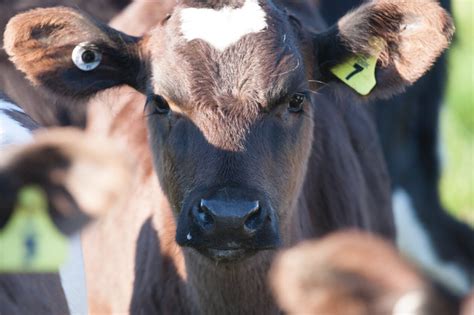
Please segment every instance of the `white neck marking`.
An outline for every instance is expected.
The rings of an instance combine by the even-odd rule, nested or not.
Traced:
[[[446,260],[442,260],[437,253],[429,233],[418,218],[416,214],[416,210],[408,193],[402,189],[397,189],[392,196],[392,201],[394,212],[395,222],[397,233],[397,245],[401,252],[422,268],[431,276],[435,278],[454,292],[463,295],[468,294],[471,286],[468,274],[458,265],[454,261]]]
[[[69,310],[71,314],[88,314],[87,290],[84,263],[81,243],[80,234],[77,233],[69,238],[69,255],[67,260],[64,265],[60,268],[59,273],[61,282],[65,295]]]
[[[11,101],[4,100],[0,98],[0,110],[5,110],[16,111],[22,113],[24,113],[23,109],[22,109],[18,106],[17,105],[10,102]]]
[[[220,51],[224,51],[228,47],[237,42],[245,35],[262,31],[267,25],[265,12],[258,2],[258,0],[246,0],[242,7],[236,9],[229,7],[225,7],[219,10],[204,8],[186,8],[181,11],[181,31],[185,39],[189,41],[196,39],[200,39],[205,41]]]
[[[32,141],[32,137],[31,130],[29,130],[23,126],[22,126],[20,122],[7,115],[5,111],[15,111],[24,114],[23,110],[21,108],[10,102],[0,99],[0,150],[8,146],[12,145],[16,145],[26,143]]]

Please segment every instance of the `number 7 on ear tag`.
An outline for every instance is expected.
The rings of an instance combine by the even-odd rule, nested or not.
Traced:
[[[21,189],[19,193],[16,207],[6,226],[0,232],[0,273],[7,272],[56,272],[61,264],[65,261],[68,245],[67,239],[56,227],[53,223],[47,210],[47,201],[45,193],[39,188],[34,186],[28,186]]]
[[[371,92],[376,85],[375,71],[377,62],[377,61],[381,51],[375,56],[354,55],[341,64],[337,65],[331,69],[331,72],[338,78],[361,95],[366,96]],[[374,38],[371,42],[371,46],[376,47],[381,47],[382,41]]]

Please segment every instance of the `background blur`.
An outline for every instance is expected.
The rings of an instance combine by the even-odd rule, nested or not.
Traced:
[[[454,215],[467,222],[474,227],[474,21],[474,0],[453,0],[453,8],[457,29],[454,43],[449,54],[449,83],[444,108],[441,116],[442,140],[442,157],[443,173],[440,185],[443,203]]]

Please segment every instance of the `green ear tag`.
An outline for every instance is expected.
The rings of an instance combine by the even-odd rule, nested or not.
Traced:
[[[379,52],[376,56],[371,56],[357,55],[350,58],[343,63],[336,66],[331,69],[332,73],[350,87],[360,94],[364,96],[368,95],[376,85],[375,71],[378,58],[382,49],[383,40],[373,38],[370,42],[371,47],[380,47]]]
[[[45,194],[40,188],[33,186],[28,186],[19,191],[17,205],[10,219],[5,228],[0,231],[0,272],[56,272],[61,264],[65,261],[68,245],[67,239],[56,227],[53,223],[47,210],[47,203]]]

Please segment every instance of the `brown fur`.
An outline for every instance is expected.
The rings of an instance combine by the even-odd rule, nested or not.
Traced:
[[[148,1],[150,0],[135,0],[118,15],[112,19],[109,25],[118,30],[122,30],[133,36],[140,36],[158,24],[161,23],[170,15],[178,1],[174,0]],[[133,20],[133,24],[129,22]]]
[[[474,292],[470,292],[472,293],[468,296],[466,298],[463,304],[461,315],[467,315],[474,314]]]
[[[60,98],[41,89],[34,88],[21,72],[17,70],[13,64],[8,60],[8,56],[4,49],[3,36],[0,36],[0,89],[12,98],[16,103],[21,105],[25,112],[34,120],[43,126],[70,126],[85,127],[86,107],[83,100],[73,101]],[[80,8],[94,17],[104,22],[108,21],[130,3],[130,0],[97,0],[93,1],[87,0],[9,0],[0,2],[0,34],[4,32],[8,20],[17,14],[33,8],[62,5],[76,8]]]
[[[432,66],[434,62],[450,44],[454,31],[454,25],[450,16],[436,1],[428,0],[403,0],[397,1],[383,0],[381,1],[370,1],[344,16],[337,24],[338,38],[348,50],[344,53],[367,55],[374,56],[381,51],[378,61],[376,74],[377,86],[370,94],[369,98],[389,97],[396,93],[403,91],[406,86],[412,84],[417,80]],[[376,45],[370,44],[373,39],[383,39]],[[329,54],[335,54],[334,50]],[[329,33],[337,30],[333,29]]]
[[[193,7],[204,8],[210,8],[218,10],[224,7],[227,7],[238,8],[242,7],[245,2],[245,0],[195,0],[181,0],[183,1],[179,1],[186,6]]]
[[[53,70],[64,66],[58,54],[49,52],[41,49],[52,47],[52,45],[61,47],[66,43],[70,43],[72,36],[77,36],[75,29],[68,30],[63,27],[71,21],[78,20],[97,31],[97,28],[81,15],[78,12],[71,10],[65,15],[64,9],[59,9],[51,8],[48,16],[44,16],[42,23],[38,24],[32,18],[42,9],[32,10],[25,14],[24,19],[20,20],[11,20],[6,28],[22,29],[23,33],[16,33],[15,37],[9,37],[10,32],[6,31],[4,39],[5,50],[13,52],[9,55],[14,55],[22,50],[21,59],[12,58],[12,60],[20,70],[30,74],[28,78],[37,84],[36,78],[41,76],[45,69]],[[85,33],[80,33],[78,37],[83,37]],[[71,63],[68,57],[64,62]],[[56,32],[59,28],[63,31],[60,33]],[[43,58],[49,54],[50,58]]]
[[[272,286],[281,307],[290,314],[340,315],[392,314],[398,302],[409,294],[419,292],[421,300],[418,305],[416,314],[457,314],[458,304],[452,302],[449,297],[445,297],[422,275],[417,270],[402,259],[392,245],[373,236],[353,231],[336,233],[317,241],[306,242],[279,255],[272,269],[271,276]]]
[[[98,0],[94,1],[82,0],[5,0],[0,3],[0,29],[4,30],[5,26],[10,18],[17,14],[34,8],[59,6],[60,5],[76,8],[80,8],[86,12],[88,12],[97,19],[102,21],[107,22],[133,1],[129,0]],[[4,54],[3,47],[3,38],[0,38],[0,56],[3,58],[2,54]]]
[[[139,62],[135,38],[118,32],[108,33],[106,26],[88,16],[87,17],[75,10],[66,8],[49,8],[32,10],[22,14],[22,19],[11,19],[7,25],[4,38],[5,48],[18,69],[28,74],[27,76],[33,84],[50,82],[56,94],[77,98],[90,95],[91,89],[96,92],[102,89],[122,84],[128,84],[140,89],[136,81],[140,74],[136,72],[126,73],[137,68]],[[80,81],[86,87],[87,91],[82,91],[77,81],[73,86],[66,84],[61,84],[62,80],[58,81],[58,77],[78,79],[82,72],[75,67],[70,57],[72,48],[82,42],[94,42],[103,53],[103,60],[105,76],[101,74],[97,77],[92,75],[82,77]],[[41,23],[35,23],[33,17],[41,14]],[[117,66],[127,59],[127,63],[119,72]],[[15,33],[15,37],[8,36]],[[116,53],[110,53],[111,49]]]
[[[51,205],[51,214],[58,224],[65,223],[60,228],[70,233],[78,229],[82,222],[84,217],[91,219],[99,217],[105,214],[106,210],[115,204],[119,204],[121,199],[125,198],[130,174],[130,166],[125,159],[116,157],[118,151],[104,139],[94,139],[85,136],[83,132],[72,129],[62,128],[36,132],[33,143],[12,148],[3,152],[0,164],[0,174],[3,180],[9,182],[9,195],[16,196],[20,188],[26,185],[38,185],[44,189]],[[11,198],[10,202],[2,202],[2,213],[13,211],[15,199]]]
[[[340,105],[327,98],[327,88],[306,101],[300,114],[290,113],[286,107],[293,92],[309,89],[308,80],[320,79],[314,66],[323,61],[313,55],[312,44],[300,40],[314,36],[296,23],[290,23],[286,14],[266,1],[263,5],[268,14],[269,31],[248,35],[221,55],[202,41],[185,42],[177,33],[180,7],[166,20],[140,39],[125,37],[129,53],[124,54],[115,41],[123,35],[101,24],[97,33],[84,35],[88,40],[110,35],[102,48],[110,54],[121,54],[122,63],[106,64],[95,71],[64,82],[73,83],[81,92],[66,90],[72,97],[88,97],[96,92],[95,88],[81,82],[86,78],[89,83],[104,77],[112,85],[128,84],[149,96],[146,111],[151,152],[145,142],[144,98],[123,90],[118,92],[129,97],[108,100],[103,94],[94,99],[95,105],[111,109],[112,120],[104,127],[104,120],[93,119],[89,128],[106,133],[131,153],[136,165],[132,193],[125,207],[112,211],[85,234],[83,238],[91,312],[130,313],[170,312],[218,314],[224,311],[231,314],[256,311],[273,313],[277,309],[265,284],[265,276],[275,251],[263,251],[240,262],[217,265],[193,250],[180,248],[175,241],[180,213],[185,213],[186,204],[191,204],[206,194],[231,184],[253,193],[266,200],[275,208],[284,244],[289,246],[303,239],[315,237],[346,227],[357,227],[393,239],[393,225],[387,176],[371,118],[366,109],[349,98]],[[27,15],[19,15],[10,23],[5,37],[12,41],[7,50],[23,70],[54,92],[59,86],[53,79],[59,80],[49,68],[37,69],[24,61],[22,46],[16,42],[16,33],[31,33],[31,28],[21,28]],[[55,30],[56,36],[79,25],[89,31],[95,30],[88,18],[74,19],[75,13],[68,9],[60,9],[71,19]],[[175,110],[164,116],[155,112],[152,94],[161,94]],[[50,19],[52,11],[43,10],[35,12],[37,24]],[[70,50],[52,46],[53,52],[69,59]],[[131,76],[125,83],[117,77],[116,70]],[[59,72],[76,70],[69,60]],[[76,32],[70,46],[83,39]],[[225,2],[212,2],[218,8]],[[111,65],[115,66],[110,73],[105,70]],[[45,52],[41,49],[33,53],[40,55]],[[153,160],[156,174],[151,171]]]

